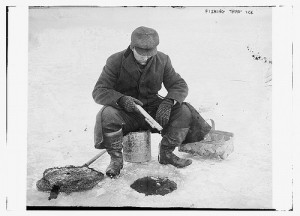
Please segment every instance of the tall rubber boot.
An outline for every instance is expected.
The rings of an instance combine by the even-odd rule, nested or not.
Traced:
[[[106,170],[106,175],[110,177],[111,178],[113,178],[119,175],[121,170],[123,167],[123,163],[122,146],[123,136],[122,129],[118,130],[120,131],[109,133],[105,133],[104,136],[104,140],[107,151],[111,158],[110,164],[109,165]]]
[[[179,128],[169,127],[167,132],[162,139],[162,140],[159,146],[159,153],[158,160],[160,164],[164,164],[165,165],[170,164],[178,168],[182,168],[188,166],[192,163],[192,160],[188,159],[182,159],[175,155],[173,152],[175,149],[175,147],[180,146],[180,145],[184,140],[188,132],[189,128]]]

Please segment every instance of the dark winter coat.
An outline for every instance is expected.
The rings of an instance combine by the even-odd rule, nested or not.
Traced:
[[[117,103],[118,99],[124,95],[131,96],[138,99],[146,106],[157,100],[158,96],[158,92],[162,87],[162,83],[168,92],[167,97],[175,100],[181,104],[185,99],[188,93],[188,87],[185,81],[181,77],[173,68],[170,59],[166,54],[159,52],[149,60],[144,69],[140,69],[129,46],[127,50],[114,54],[108,58],[101,74],[94,88],[92,95],[96,103],[107,106],[112,106],[116,108],[121,109]],[[203,139],[204,135],[208,133],[210,129],[210,127],[203,119],[197,111],[189,104],[188,105],[193,115],[193,118],[189,132],[184,143],[199,141]],[[94,146],[97,148],[102,148],[98,146]]]
[[[188,87],[186,83],[173,68],[169,57],[161,52],[157,52],[157,55],[152,57],[141,73],[138,64],[134,58],[132,50],[128,47],[128,49],[117,53],[109,57],[97,82],[93,91],[93,97],[96,103],[103,105],[114,106],[112,107],[120,108],[117,104],[118,99],[124,95],[131,96],[140,100],[146,106],[157,99],[157,92],[161,89],[163,83],[168,93],[166,97],[175,100],[180,103],[182,103],[188,94]]]

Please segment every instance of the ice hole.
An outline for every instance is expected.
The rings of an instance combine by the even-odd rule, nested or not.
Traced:
[[[172,181],[167,178],[163,178],[157,177],[148,176],[136,180],[130,187],[140,193],[144,193],[146,196],[151,195],[161,195],[163,196],[177,189],[177,184],[173,181]]]

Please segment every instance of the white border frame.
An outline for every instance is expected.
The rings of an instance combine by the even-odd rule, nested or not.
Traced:
[[[8,178],[5,185],[10,185],[4,188],[9,201],[8,213],[13,214],[23,212],[26,208],[26,176],[27,164],[26,159],[27,145],[27,93],[28,43],[28,6],[60,6],[64,5],[69,6],[85,6],[89,5],[98,6],[134,6],[138,5],[149,6],[169,6],[173,5],[192,6],[235,6],[239,5],[248,6],[264,6],[274,5],[273,24],[273,71],[273,114],[272,112],[273,120],[273,188],[274,208],[281,210],[289,210],[293,201],[297,199],[297,195],[296,188],[299,192],[299,186],[296,185],[296,161],[299,154],[299,146],[294,146],[300,135],[292,133],[292,129],[296,126],[296,122],[292,123],[295,118],[299,119],[299,114],[296,113],[299,107],[299,99],[292,104],[292,97],[299,98],[298,91],[298,64],[294,61],[294,90],[291,89],[292,67],[292,49],[291,44],[294,39],[292,36],[293,32],[299,39],[299,33],[295,32],[291,23],[293,19],[292,12],[296,15],[296,5],[292,6],[292,1],[228,1],[224,2],[220,1],[207,1],[203,2],[195,1],[151,1],[151,3],[144,1],[121,1],[69,0],[53,1],[48,0],[18,1],[9,0],[1,2],[1,36],[5,35],[2,29],[5,6],[16,5],[12,12],[10,21],[15,27],[9,30],[9,50],[8,87],[7,85],[8,93],[7,116],[8,120],[7,145],[1,145],[1,161],[3,157],[5,161],[1,163],[1,168],[5,169]],[[2,60],[5,53],[5,42],[1,41],[1,70],[6,67]],[[6,75],[5,77],[1,71],[1,100],[4,95]],[[5,132],[3,133],[3,124],[1,124],[1,141],[5,140]],[[6,112],[6,107],[1,104],[1,117],[4,117],[3,112]],[[296,48],[300,47],[294,40],[294,54],[297,54]],[[291,195],[292,191],[294,196],[292,201]],[[290,168],[293,164],[294,172]],[[263,215],[268,215],[268,212],[264,212]],[[19,131],[17,137],[15,131]],[[290,184],[293,178],[294,184]],[[3,200],[1,196],[1,208]],[[225,212],[218,212],[223,215]],[[284,136],[279,136],[279,134],[284,134]],[[205,212],[209,214],[213,212]],[[3,140],[2,132],[4,136]]]

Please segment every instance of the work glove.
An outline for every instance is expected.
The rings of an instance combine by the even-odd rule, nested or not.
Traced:
[[[161,104],[160,104],[156,113],[156,117],[155,117],[157,122],[163,127],[168,123],[170,117],[172,106],[173,108],[174,102],[172,99],[167,98],[163,100]]]
[[[141,105],[142,107],[143,103],[139,100],[130,96],[122,96],[118,101],[119,106],[121,106],[125,111],[130,112],[139,112],[139,111],[136,106],[136,104]]]

